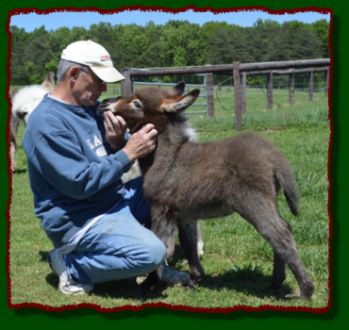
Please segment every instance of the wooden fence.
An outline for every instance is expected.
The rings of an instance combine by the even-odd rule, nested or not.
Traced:
[[[313,95],[313,79],[315,71],[325,71],[327,84],[328,87],[330,64],[330,59],[326,58],[324,59],[299,60],[289,61],[263,62],[255,63],[244,63],[236,62],[232,64],[183,67],[170,67],[137,69],[130,69],[122,72],[126,79],[122,82],[121,89],[121,94],[124,96],[132,94],[133,87],[132,82],[135,77],[143,77],[173,75],[194,74],[208,74],[207,79],[206,87],[208,110],[209,116],[213,116],[214,111],[213,94],[213,74],[230,74],[233,76],[234,93],[234,101],[235,129],[240,130],[242,126],[242,116],[245,107],[246,87],[246,75],[267,75],[267,107],[272,109],[273,101],[273,75],[289,75],[289,99],[290,103],[294,102],[295,87],[294,76],[296,73],[305,72],[309,72],[309,98],[312,99]]]

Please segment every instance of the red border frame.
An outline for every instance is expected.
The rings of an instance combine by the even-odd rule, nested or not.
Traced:
[[[316,314],[323,314],[329,311],[333,303],[332,290],[332,271],[331,267],[333,250],[332,245],[333,232],[332,232],[331,197],[332,186],[331,171],[331,163],[328,161],[328,179],[329,183],[328,196],[329,233],[328,254],[328,264],[329,278],[328,282],[329,294],[329,298],[327,306],[322,308],[315,308],[303,306],[288,307],[284,306],[262,305],[257,307],[253,307],[244,305],[237,305],[225,308],[217,307],[210,308],[194,307],[183,305],[174,305],[163,303],[145,303],[139,306],[125,305],[126,306],[106,308],[94,304],[86,303],[54,307],[36,303],[27,303],[13,304],[11,300],[10,255],[10,208],[12,197],[12,174],[9,166],[8,166],[9,186],[9,198],[6,211],[7,225],[8,232],[6,245],[7,249],[6,256],[7,280],[7,301],[9,308],[15,309],[34,308],[54,312],[59,312],[67,310],[74,310],[82,308],[90,308],[102,313],[121,311],[139,311],[149,308],[164,308],[175,311],[185,311],[199,313],[218,313],[225,314],[237,311],[257,312],[266,311],[299,312],[306,312]],[[330,14],[330,29],[329,34],[330,62],[329,78],[328,101],[329,111],[330,133],[328,153],[328,159],[331,160],[333,137],[333,126],[331,101],[332,97],[333,65],[332,35],[333,31],[333,11],[328,8],[309,7],[285,10],[272,10],[263,6],[251,6],[231,8],[222,8],[216,9],[208,6],[200,8],[193,6],[188,6],[177,9],[166,8],[157,6],[125,6],[115,9],[106,10],[94,7],[81,8],[69,7],[41,10],[34,8],[26,8],[16,9],[9,11],[6,29],[8,37],[8,52],[6,97],[11,110],[11,100],[9,93],[11,71],[10,70],[11,56],[10,47],[11,43],[10,22],[11,16],[18,14],[32,13],[43,14],[47,14],[55,12],[96,12],[102,14],[110,14],[133,10],[152,11],[177,14],[191,9],[195,12],[211,12],[215,14],[248,11],[262,11],[267,13],[280,15],[313,11],[319,13],[326,14]],[[11,112],[10,110],[8,118],[6,135],[7,141],[7,156],[8,164],[10,164],[9,145]]]

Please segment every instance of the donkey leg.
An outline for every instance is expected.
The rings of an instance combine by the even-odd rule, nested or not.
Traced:
[[[201,259],[204,254],[204,243],[200,226],[199,225],[199,221],[197,224],[197,229],[196,227],[198,239],[197,244],[197,249],[199,257],[200,257]]]
[[[173,256],[175,248],[175,244],[177,235],[177,220],[165,206],[160,206],[153,204],[151,211],[151,229],[160,240],[165,244],[167,251],[166,258],[170,260]]]
[[[306,299],[310,299],[314,291],[314,285],[309,276],[298,254],[293,237],[290,233],[287,233],[288,237],[289,238],[285,238],[290,242],[285,246],[281,246],[285,243],[276,239],[270,242],[273,247],[274,245],[274,252],[277,248],[280,256],[283,260],[290,268],[296,278],[300,288],[300,294],[302,298]]]
[[[275,290],[280,288],[282,285],[286,277],[285,272],[285,263],[283,259],[276,253],[274,251],[274,262],[272,278],[270,288]],[[287,227],[292,235],[292,230],[290,225],[279,215],[279,216]]]
[[[274,202],[265,198],[260,195],[253,196],[253,203],[244,205],[254,205],[245,211],[245,217],[269,243],[273,249],[275,255],[274,264],[275,268],[273,274],[273,279],[272,286],[279,285],[282,281],[284,270],[284,262],[288,265],[296,278],[300,288],[301,298],[310,299],[314,290],[314,286],[298,254],[295,241],[287,224],[278,214]]]
[[[10,167],[11,167],[11,171],[13,174],[16,170],[16,154],[17,146],[16,137],[19,125],[19,120],[17,116],[12,115],[10,123],[10,158],[11,162]]]
[[[179,237],[181,245],[188,260],[191,275],[194,280],[198,280],[202,278],[204,274],[204,270],[201,264],[200,259],[198,252],[198,245],[197,247],[199,236],[197,222],[195,219],[194,221],[185,223],[178,222]]]
[[[280,289],[284,281],[286,276],[285,273],[285,263],[283,259],[276,253],[274,251],[274,261],[272,278],[270,286],[271,289],[275,290]]]
[[[168,237],[166,242],[164,242],[167,249],[167,251],[166,258],[169,262],[173,260],[174,255],[175,251],[176,235],[174,234]]]
[[[177,220],[173,214],[169,211],[167,207],[155,205],[152,205],[152,221],[151,230],[163,241],[167,248],[168,254],[171,254],[174,248],[175,240],[177,232]],[[150,279],[150,283],[154,283],[153,282],[156,277],[159,281],[165,282],[169,284],[180,283],[189,286],[193,286],[193,284],[189,274],[184,272],[178,271],[168,266],[166,260],[163,265],[159,267],[156,271],[156,276],[153,273]]]
[[[266,238],[274,249],[274,253],[277,255],[275,264],[273,265],[278,268],[274,269],[273,277],[274,283],[271,284],[275,286],[279,284],[284,276],[282,268],[284,267],[284,262],[288,265],[296,278],[300,288],[301,297],[306,299],[310,299],[312,295],[314,290],[314,286],[298,254],[295,242],[292,235],[288,229],[283,229],[284,231],[279,238],[277,232],[275,236],[273,235],[264,234]]]
[[[10,156],[11,163],[10,165],[11,171],[13,174],[16,170],[16,147],[15,143],[11,140],[10,145]]]

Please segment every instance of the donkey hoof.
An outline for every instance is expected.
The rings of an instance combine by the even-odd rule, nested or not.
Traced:
[[[298,294],[296,293],[292,293],[290,294],[286,294],[284,297],[285,299],[290,300],[296,299],[300,299],[302,297]]]
[[[315,286],[314,288],[314,284],[312,282],[308,282],[306,286],[301,288],[301,298],[306,300],[310,300],[314,292]]]
[[[194,279],[190,279],[188,282],[184,283],[183,282],[183,286],[191,289],[196,289],[198,286],[198,282],[195,280]]]
[[[282,287],[282,283],[278,282],[274,282],[274,281],[270,283],[269,288],[269,289],[273,291],[277,291],[281,289]]]
[[[289,294],[285,295],[285,299],[302,299],[306,301],[310,301],[313,293],[314,289],[312,286],[308,291],[301,291],[301,293],[300,294],[294,293]]]
[[[203,276],[203,274],[198,272],[194,272],[190,271],[190,276],[192,280],[196,282],[200,282],[202,280]]]

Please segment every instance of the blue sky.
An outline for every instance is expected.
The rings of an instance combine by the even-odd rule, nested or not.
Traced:
[[[172,19],[189,21],[193,23],[203,24],[209,21],[224,21],[230,24],[236,24],[244,27],[253,25],[257,19],[271,19],[281,23],[287,21],[296,20],[307,23],[312,23],[318,20],[323,19],[330,20],[330,13],[321,13],[314,11],[300,12],[289,14],[269,14],[260,10],[253,10],[223,13],[203,12],[195,12],[190,10],[180,13],[166,13],[159,11],[150,11],[128,10],[122,12],[110,14],[100,14],[96,12],[55,12],[47,14],[25,13],[16,14],[10,17],[10,25],[16,25],[17,27],[24,28],[27,32],[31,32],[36,28],[43,26],[48,30],[54,30],[61,27],[66,27],[71,28],[75,26],[81,26],[88,29],[92,24],[97,24],[101,22],[111,23],[113,25],[135,23],[139,25],[144,25],[150,21],[152,21],[157,24],[163,24]]]

